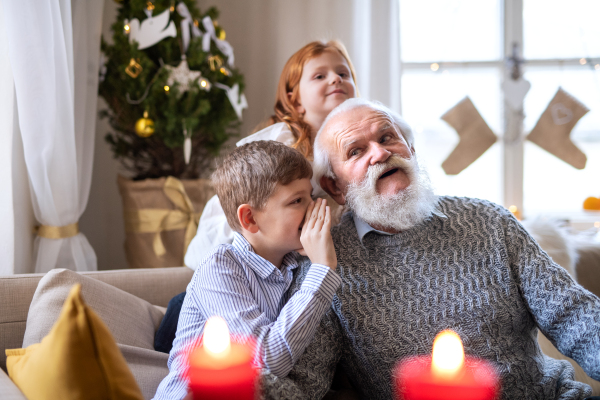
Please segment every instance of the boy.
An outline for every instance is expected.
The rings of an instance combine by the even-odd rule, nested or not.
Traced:
[[[213,182],[229,225],[236,231],[232,245],[220,245],[198,266],[188,287],[179,318],[176,337],[168,361],[170,372],[159,386],[154,399],[182,399],[189,389],[183,376],[187,368],[184,351],[189,343],[201,337],[206,320],[213,315],[223,316],[233,334],[253,335],[257,338],[258,348],[256,363],[261,364],[277,376],[285,377],[309,344],[320,321],[329,307],[342,279],[335,272],[337,260],[330,233],[331,220],[329,208],[324,200],[311,201],[312,187],[310,181],[312,174],[310,163],[297,151],[281,143],[273,141],[255,141],[239,147],[227,156],[213,175]],[[286,295],[299,261],[296,252],[307,255],[312,263],[299,291],[288,299]]]

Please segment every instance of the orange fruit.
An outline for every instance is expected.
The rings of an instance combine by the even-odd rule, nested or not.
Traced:
[[[600,198],[593,197],[589,197],[584,200],[583,205],[583,209],[586,210],[600,210]]]

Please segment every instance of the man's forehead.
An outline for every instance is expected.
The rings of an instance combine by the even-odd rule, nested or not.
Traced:
[[[354,141],[385,128],[393,124],[389,117],[379,111],[366,107],[363,107],[346,111],[339,114],[330,120],[326,128],[328,142],[338,148],[342,148],[349,141]]]

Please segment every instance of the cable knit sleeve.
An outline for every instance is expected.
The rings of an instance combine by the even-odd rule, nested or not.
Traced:
[[[278,378],[274,375],[269,373],[263,374],[263,392],[265,400],[288,399],[292,400],[309,399],[322,399],[330,388],[335,370],[341,356],[341,332],[339,322],[331,308],[323,318],[313,340],[297,363],[286,378]]]
[[[279,378],[267,370],[262,371],[262,385],[263,399],[268,400],[288,399],[292,400],[309,399],[322,399],[329,389],[333,380],[333,376],[342,353],[342,333],[339,321],[332,308],[329,309],[319,324],[312,341],[286,378]],[[288,299],[300,290],[311,265],[310,260],[306,257],[298,258],[299,268],[295,271],[296,276],[288,292]],[[334,295],[334,302],[339,300]]]
[[[584,369],[587,374],[596,380],[600,379],[600,299],[574,281],[568,273],[548,256],[515,218],[508,211],[504,210],[503,222],[505,226],[506,242],[509,262],[523,299],[539,328],[563,354],[572,358]]]

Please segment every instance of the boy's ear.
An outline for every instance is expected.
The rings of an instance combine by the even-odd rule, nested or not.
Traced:
[[[305,114],[305,110],[298,100],[294,103],[294,107],[297,112],[302,115]],[[294,102],[292,100],[293,93],[292,92],[288,92],[287,95],[290,102]]]
[[[253,211],[250,205],[246,204],[243,204],[238,207],[237,213],[238,219],[243,230],[247,231],[251,233],[257,233],[259,229],[257,224],[254,218]]]
[[[341,190],[338,186],[336,181],[332,177],[322,176],[320,180],[320,185],[322,189],[330,195],[332,199],[336,201],[339,205],[343,205],[346,203],[344,195]]]

